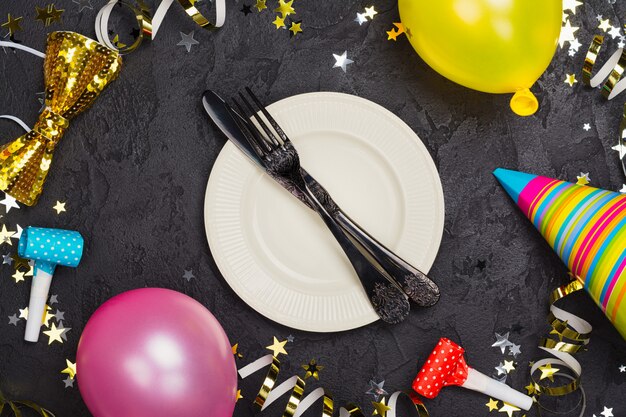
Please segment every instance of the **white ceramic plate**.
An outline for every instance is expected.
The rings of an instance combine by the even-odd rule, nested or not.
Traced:
[[[211,252],[223,276],[236,293],[249,305],[264,316],[292,328],[321,332],[341,331],[363,326],[378,319],[349,262],[320,218],[268,177],[229,142],[224,147],[217,159],[208,182],[205,200],[205,225]],[[380,241],[413,265],[426,272],[430,269],[439,248],[444,224],[444,204],[442,188],[435,165],[421,140],[404,122],[383,107],[361,98],[345,94],[324,92],[297,95],[272,104],[267,108],[289,136],[299,152],[302,165],[326,188],[343,210]]]

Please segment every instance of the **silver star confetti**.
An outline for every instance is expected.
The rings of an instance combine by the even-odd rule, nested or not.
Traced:
[[[17,231],[10,237],[18,240],[22,237],[21,236],[23,230],[22,227],[18,224],[15,226],[17,227]]]
[[[626,194],[626,184],[623,184],[623,185],[619,192],[625,194]]]
[[[589,123],[585,123],[583,126],[583,130],[588,131],[592,128],[591,127]]]
[[[611,28],[608,32],[610,36],[611,34],[612,39],[615,39],[621,37],[621,29],[618,27],[611,27]]]
[[[507,347],[513,346],[513,343],[512,343],[508,340],[509,336],[509,332],[507,332],[504,336],[500,335],[501,334],[495,333],[495,334],[497,341],[493,344],[490,346],[494,347],[498,347],[501,349],[501,353],[504,354],[506,350]]]
[[[57,303],[58,303],[58,295],[54,294],[50,296],[50,299],[48,304],[51,305]]]
[[[620,373],[626,373],[626,365],[621,365],[619,368]]]
[[[354,61],[347,58],[347,50],[341,55],[333,54],[333,56],[336,62],[335,63],[333,67],[334,68],[340,67],[345,73],[347,70],[347,65],[352,64]]]
[[[64,381],[63,379],[64,385],[65,383],[65,388],[69,388],[69,387],[73,388],[74,386],[74,379],[73,379],[68,376]]]
[[[72,0],[72,2],[78,5],[78,11],[79,13],[83,11],[85,8],[93,10],[93,7],[91,3],[91,0]]]
[[[3,259],[3,263],[1,264],[7,264],[11,265],[13,261],[13,258],[9,255],[11,254],[4,254],[2,255]]]
[[[609,408],[605,406],[602,407],[604,408],[603,412],[599,413],[601,414],[605,417],[614,417],[613,412],[612,413],[613,408]]]
[[[64,320],[64,312],[57,309],[55,313],[54,314],[57,321],[58,322],[60,322]]]
[[[369,380],[370,388],[366,393],[367,395],[371,395],[374,397],[375,401],[379,401],[380,396],[385,396],[389,393],[383,388],[385,382],[384,380],[378,383],[377,383],[373,380]]]
[[[191,269],[189,270],[184,270],[183,278],[187,280],[188,283],[192,278],[195,278]]]
[[[16,201],[16,199],[5,193],[5,197],[4,199],[0,201],[0,204],[5,205],[6,209],[6,213],[9,213],[10,209],[13,208],[19,209],[20,208]]]
[[[565,24],[566,25],[562,27],[558,43],[559,43],[560,47],[564,46],[565,42],[571,42],[576,39],[575,36],[575,32],[578,31],[579,27],[571,26],[570,20],[566,20]]]
[[[197,45],[200,43],[192,37],[194,36],[194,31],[192,31],[188,34],[186,34],[182,32],[180,32],[181,37],[181,41],[176,45],[179,46],[185,46],[187,52],[190,52],[192,45]]]
[[[291,335],[286,336],[288,337],[286,338],[289,343],[293,343],[295,339],[295,337],[294,336],[290,334]]]
[[[518,354],[521,354],[521,349],[520,351],[521,345],[512,344],[509,348],[509,354],[515,357],[517,357]]]
[[[12,314],[14,315],[8,316],[10,326],[11,325],[17,326],[19,319],[16,314]]]
[[[504,363],[500,362],[498,366],[495,367],[496,370],[499,376],[500,375],[507,374],[507,372],[505,368],[504,367]]]
[[[366,22],[367,22],[367,18],[366,18],[365,14],[361,13],[357,13],[357,17],[353,20],[356,22],[360,25],[361,25]]]

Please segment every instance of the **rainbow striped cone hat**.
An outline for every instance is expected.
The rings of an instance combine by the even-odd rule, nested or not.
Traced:
[[[586,290],[621,334],[626,340],[626,195],[610,191],[575,184],[555,179],[498,168],[493,173],[510,196],[548,242],[574,275],[584,284]]]

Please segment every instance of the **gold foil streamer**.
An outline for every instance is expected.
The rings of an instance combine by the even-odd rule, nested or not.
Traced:
[[[626,50],[621,48],[615,51],[603,66],[598,71],[596,75],[592,77],[592,73],[604,41],[604,37],[599,35],[595,35],[588,49],[583,66],[582,75],[584,84],[591,87],[598,87],[602,81],[606,80],[602,87],[602,94],[605,98],[610,100],[622,92],[626,87],[626,80],[622,80],[622,76],[626,68]]]
[[[43,417],[54,417],[54,414],[48,410],[31,401],[25,400],[20,401],[16,401],[8,400],[0,390],[0,414],[1,416],[5,408],[10,409],[13,413],[15,417],[22,417],[22,412],[20,406],[29,408],[33,410]]]
[[[585,397],[580,381],[582,370],[579,362],[571,355],[584,349],[589,342],[592,328],[588,322],[556,306],[556,302],[584,288],[584,284],[576,279],[568,284],[558,288],[550,294],[550,311],[547,320],[552,329],[547,337],[542,339],[539,347],[553,355],[555,358],[545,358],[535,362],[530,371],[532,389],[537,397],[539,407],[551,411],[541,404],[540,399],[542,395],[551,396],[563,396],[581,390],[582,409],[581,416],[585,411]],[[549,370],[555,375],[570,379],[569,383],[556,386],[543,382],[543,370]],[[536,378],[535,373],[542,370],[542,376]],[[560,372],[564,370],[570,371],[572,375]],[[552,375],[545,378],[552,380]]]
[[[116,78],[121,67],[121,59],[117,51],[112,50],[82,35],[72,32],[54,32],[49,35],[44,63],[45,97],[45,107],[32,131],[5,145],[0,148],[0,188],[20,202],[29,206],[34,205],[39,197],[51,164],[56,145],[69,125],[69,120],[88,108],[109,83]]]
[[[320,387],[315,389],[305,396],[306,382],[300,376],[294,375],[277,385],[278,378],[280,371],[280,361],[270,354],[260,358],[238,370],[240,376],[243,380],[268,366],[268,369],[261,386],[253,402],[259,412],[263,410],[283,396],[290,392],[283,414],[284,417],[300,417],[315,404],[321,401],[321,410],[319,416],[324,417],[333,417],[334,410],[334,402],[331,394],[325,389]],[[415,408],[411,408],[413,417],[429,417],[428,411],[418,397],[412,392],[397,391],[390,395],[388,403],[389,410],[382,417],[398,417],[396,413],[397,403],[401,398],[409,399]],[[342,412],[352,417],[364,417],[362,410],[357,405],[350,403],[340,408],[340,415]]]

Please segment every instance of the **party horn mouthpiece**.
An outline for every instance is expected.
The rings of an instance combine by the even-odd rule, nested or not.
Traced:
[[[463,357],[464,349],[447,338],[441,338],[413,382],[412,388],[419,394],[427,398],[434,398],[444,386],[455,385],[480,392],[509,404],[526,410],[530,409],[533,403],[532,398],[469,367]]]
[[[35,261],[33,278],[31,288],[28,319],[26,324],[25,341],[37,342],[39,337],[52,277],[56,266],[76,267],[79,263],[82,256],[84,244],[83,238],[79,232],[69,230],[33,227],[28,227],[23,231],[19,241],[18,252],[20,257]]]

